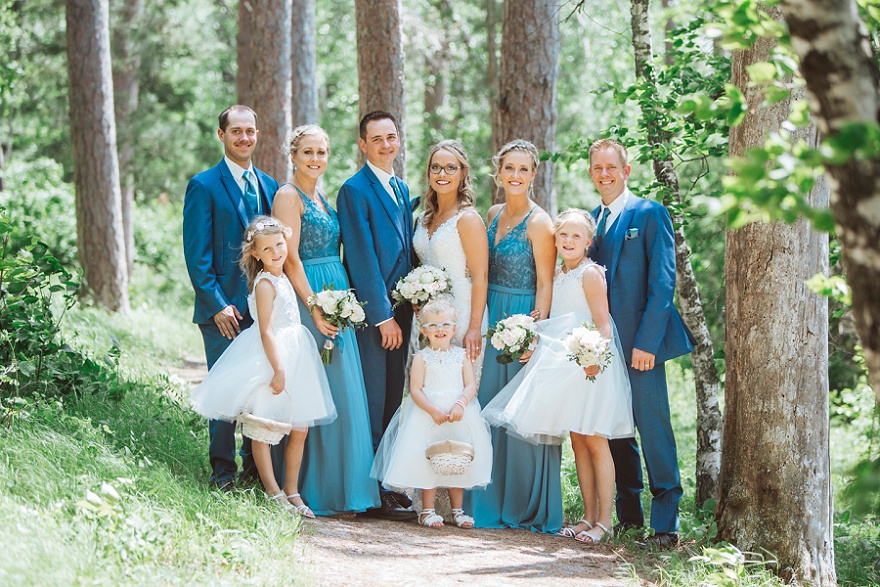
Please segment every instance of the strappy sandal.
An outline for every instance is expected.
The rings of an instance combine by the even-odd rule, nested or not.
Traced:
[[[421,510],[418,520],[419,524],[424,526],[438,529],[444,527],[443,519],[442,516],[436,514],[435,508],[425,508]]]
[[[452,508],[451,511],[455,525],[459,528],[468,529],[472,529],[474,526],[474,518],[470,516],[465,514],[463,508]]]
[[[295,506],[287,501],[287,495],[283,492],[270,496],[267,495],[267,499],[268,499],[276,504],[284,510],[294,514]]]
[[[559,536],[570,538],[574,538],[578,535],[587,531],[576,532],[573,527],[564,527],[556,533]],[[578,523],[586,525],[588,530],[592,529],[594,526],[587,520],[582,518]]]
[[[303,503],[304,504],[299,505],[292,502],[289,500],[296,498],[300,498],[299,492],[294,494],[290,494],[286,496],[288,502],[293,509],[299,514],[303,517],[309,519],[316,519],[315,515],[309,507]]]
[[[599,536],[595,537],[587,533],[587,531],[579,533],[575,536],[575,540],[587,544],[597,544],[604,542],[613,537],[613,531],[602,524],[598,522],[594,525],[604,532]]]

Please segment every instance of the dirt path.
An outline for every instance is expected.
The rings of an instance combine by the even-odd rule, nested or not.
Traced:
[[[632,556],[620,545],[585,546],[572,540],[514,530],[462,530],[450,525],[440,530],[422,527],[413,522],[393,522],[368,518],[347,519],[320,518],[306,523],[303,533],[303,557],[305,569],[315,587],[440,587],[459,585],[475,585],[491,587],[628,587],[653,585],[643,579],[635,579],[626,562]],[[204,360],[186,357],[184,366],[168,368],[170,372],[193,385],[201,381],[207,372]]]

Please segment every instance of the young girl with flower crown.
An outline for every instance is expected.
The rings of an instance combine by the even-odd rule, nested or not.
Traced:
[[[290,228],[273,218],[259,215],[252,221],[245,234],[240,264],[248,280],[248,305],[259,326],[247,329],[237,336],[212,368],[206,378],[191,394],[193,409],[208,418],[242,422],[242,434],[253,439],[253,454],[260,477],[270,498],[290,511],[313,519],[314,515],[298,493],[298,478],[308,427],[329,423],[336,418],[336,410],[331,397],[327,380],[313,337],[301,323],[295,293],[283,271]],[[275,478],[269,447],[278,443],[284,434],[289,434],[285,455],[284,488],[279,487]]]
[[[554,226],[555,247],[563,262],[555,271],[549,320],[538,323],[539,343],[528,364],[484,409],[483,414],[492,424],[502,426],[518,436],[536,443],[558,443],[565,434],[570,434],[584,507],[584,516],[577,525],[561,529],[558,534],[587,543],[594,543],[611,536],[612,512],[615,474],[608,439],[634,436],[630,385],[621,348],[609,313],[604,269],[586,256],[596,230],[595,220],[583,210],[571,209],[559,215]],[[571,332],[583,324],[598,330],[602,337],[610,340],[611,360],[602,371],[598,365],[582,367],[572,360],[571,351],[564,341]]]

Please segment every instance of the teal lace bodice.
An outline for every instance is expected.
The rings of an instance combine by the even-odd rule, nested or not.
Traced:
[[[534,290],[536,286],[536,267],[532,247],[527,235],[527,224],[534,207],[519,224],[512,229],[496,244],[496,237],[498,221],[500,213],[494,218],[488,230],[489,252],[489,284],[515,289]]]
[[[302,200],[304,205],[304,212],[301,218],[301,232],[299,246],[299,253],[301,260],[306,260],[323,257],[338,256],[340,248],[340,227],[337,215],[322,194],[320,196],[327,213],[322,210],[308,197],[294,185]]]

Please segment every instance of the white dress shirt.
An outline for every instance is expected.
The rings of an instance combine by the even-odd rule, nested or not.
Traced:
[[[397,197],[390,183],[391,178],[395,177],[392,170],[391,174],[376,166],[369,161],[367,161],[367,165],[375,174],[383,186],[395,205],[398,205]]]
[[[631,192],[626,188],[610,205],[606,206],[602,203],[597,222],[601,220],[602,216],[606,208],[610,210],[605,226],[605,233],[601,236],[605,235],[617,219],[625,207]]]

